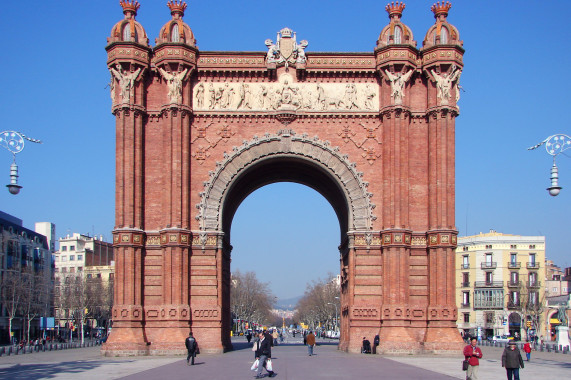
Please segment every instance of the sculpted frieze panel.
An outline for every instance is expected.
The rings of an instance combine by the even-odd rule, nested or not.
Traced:
[[[268,111],[284,109],[290,109],[310,111],[369,112],[379,111],[378,98],[378,88],[375,84],[359,83],[296,83],[289,74],[282,74],[276,83],[259,83],[199,82],[195,84],[193,90],[193,110],[198,111]]]

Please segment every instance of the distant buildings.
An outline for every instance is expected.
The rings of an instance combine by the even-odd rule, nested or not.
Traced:
[[[10,289],[7,284],[12,275],[14,280],[21,281],[23,273],[30,276],[34,275],[37,284],[41,283],[44,293],[42,297],[42,305],[33,305],[39,308],[39,316],[50,316],[53,312],[51,299],[53,286],[53,269],[52,254],[48,240],[44,234],[24,228],[22,220],[0,211],[0,281],[3,285],[0,289],[2,293],[0,299],[0,343],[9,343],[9,310],[12,305],[6,298],[8,292],[23,291],[22,286]],[[27,330],[25,318],[21,310],[18,310],[14,315],[13,311],[12,330],[13,336],[19,340],[24,337],[24,331]],[[39,331],[39,318],[34,318],[31,324],[31,335],[35,336]],[[48,229],[55,234],[55,226],[50,223],[42,223],[42,229]]]
[[[546,276],[545,259],[545,236],[524,236],[503,234],[492,230],[490,232],[473,236],[459,237],[456,253],[456,296],[458,308],[458,328],[466,335],[486,337],[496,335],[509,334],[513,336],[546,335],[545,314],[545,280]]]

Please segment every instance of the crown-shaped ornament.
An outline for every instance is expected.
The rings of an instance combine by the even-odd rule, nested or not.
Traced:
[[[169,8],[171,11],[171,15],[180,14],[181,17],[184,16],[184,11],[186,10],[187,6],[186,2],[182,0],[169,0],[167,4]]]
[[[448,13],[449,9],[452,7],[451,3],[447,1],[447,2],[442,1],[440,2],[436,2],[431,8],[434,14],[435,18],[437,18],[442,15],[445,17],[449,14]]]
[[[293,32],[290,28],[286,27],[280,30],[281,37],[286,38],[291,38]]]
[[[120,4],[123,9],[123,13],[126,14],[128,13],[126,12],[130,12],[136,15],[138,10],[140,6],[139,2],[135,0],[120,0]]]
[[[392,2],[385,7],[386,10],[389,14],[389,18],[393,18],[393,16],[397,16],[400,18],[402,15],[402,13],[406,6],[405,3],[401,2],[399,4],[398,0],[397,2]]]

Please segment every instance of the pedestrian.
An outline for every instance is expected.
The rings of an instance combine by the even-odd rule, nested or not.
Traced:
[[[307,343],[307,331],[304,331],[303,334],[303,344],[306,345]]]
[[[273,341],[273,343],[276,347],[278,344],[278,339],[279,335],[276,328],[275,330],[274,328],[272,335]]]
[[[465,347],[463,351],[465,358],[468,362],[468,367],[466,375],[466,380],[478,380],[479,359],[483,357],[481,349],[477,345],[478,340],[477,337],[472,337],[470,340],[470,344]]]
[[[185,341],[185,345],[187,349],[188,354],[187,357],[187,365],[194,365],[195,357],[197,353],[198,349],[198,345],[196,340],[193,336],[193,332],[189,332],[189,336],[187,337]]]
[[[377,348],[378,345],[379,347],[380,341],[380,337],[378,333],[374,338],[373,350],[373,354],[376,354]]]
[[[306,337],[306,341],[308,348],[308,353],[310,357],[311,355],[312,357],[315,344],[315,335],[310,330]]]
[[[251,342],[252,335],[250,331],[248,331],[246,335],[246,337],[248,344]]]
[[[526,353],[527,360],[529,363],[531,356],[531,350],[532,352],[531,346],[529,342],[529,340],[527,340],[523,347],[524,352]]]
[[[271,368],[267,368],[269,360],[271,363],[271,338],[266,337],[266,336],[263,332],[259,332],[259,340],[255,344],[256,349],[255,354],[258,361],[257,375],[256,378],[262,378],[262,371],[265,367],[269,377],[274,377],[273,364]]]
[[[519,380],[519,368],[524,368],[524,363],[521,354],[514,341],[510,341],[504,351],[502,355],[502,367],[506,367],[507,377],[508,380]]]

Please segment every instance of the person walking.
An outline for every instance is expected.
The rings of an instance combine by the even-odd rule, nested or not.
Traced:
[[[273,342],[274,346],[277,346],[278,344],[278,339],[279,335],[277,331],[277,329],[274,329],[272,334]]]
[[[463,351],[465,358],[468,362],[468,367],[466,375],[466,380],[478,380],[479,359],[483,357],[481,349],[477,345],[478,340],[475,336],[470,339],[470,344],[465,347]]]
[[[308,352],[309,356],[312,356],[316,340],[315,339],[315,335],[311,332],[313,331],[309,331],[308,335],[306,336],[306,340],[308,348]]]
[[[193,336],[193,332],[189,332],[189,336],[187,337],[185,341],[185,345],[187,349],[188,354],[187,357],[187,365],[194,365],[195,357],[197,352],[197,348],[198,346],[196,340]]]
[[[530,346],[529,340],[527,340],[523,347],[524,352],[526,353],[526,356],[528,363],[530,360],[532,348],[531,350],[531,344]]]
[[[265,367],[269,377],[274,377],[275,375],[273,368],[268,370],[267,366],[267,362],[271,357],[271,336],[269,339],[263,332],[259,332],[259,340],[255,343],[256,351],[255,355],[257,360],[259,361],[256,378],[262,378],[262,371]]]
[[[506,368],[507,376],[507,380],[520,380],[519,373],[519,368],[524,368],[524,363],[521,354],[514,341],[510,341],[508,345],[504,350],[502,357],[502,367]]]

